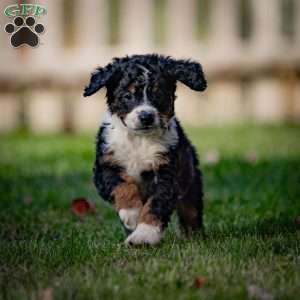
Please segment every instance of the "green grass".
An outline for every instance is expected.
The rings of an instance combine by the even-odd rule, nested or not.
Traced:
[[[51,289],[55,299],[244,299],[248,297],[247,287],[252,284],[262,289],[277,299],[300,299],[300,231],[296,227],[294,220],[300,213],[300,127],[289,125],[276,126],[246,126],[187,130],[201,157],[205,158],[207,152],[219,150],[220,160],[214,164],[202,161],[205,183],[205,220],[207,239],[195,238],[187,240],[179,236],[175,217],[162,244],[155,248],[128,248],[123,245],[125,235],[113,210],[100,200],[92,183],[92,167],[94,156],[94,137],[90,135],[79,136],[69,135],[38,136],[22,133],[0,136],[0,299],[37,299],[45,289]],[[82,222],[70,213],[70,203],[73,197],[84,196],[97,202],[97,213],[86,217]],[[200,289],[194,288],[194,279],[199,276],[207,278],[207,284]],[[248,161],[249,153],[255,153],[257,161]],[[33,200],[26,204],[28,198]]]

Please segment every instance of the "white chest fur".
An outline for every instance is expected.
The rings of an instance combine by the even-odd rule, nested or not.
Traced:
[[[123,124],[117,116],[108,116],[104,122],[108,124],[106,131],[106,137],[105,137],[107,149],[106,150],[110,152],[112,151],[114,160],[126,169],[127,174],[138,180],[140,177],[141,172],[153,169],[156,169],[161,162],[161,154],[167,152],[169,147],[176,144],[178,142],[178,138],[175,121],[173,119],[169,130],[164,132],[163,134],[155,135],[150,135],[136,134],[128,130]]]

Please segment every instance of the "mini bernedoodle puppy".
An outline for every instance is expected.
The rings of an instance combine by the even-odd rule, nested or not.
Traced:
[[[176,60],[172,58],[155,54],[126,56],[122,58],[115,58],[113,62],[102,68],[100,66],[92,75],[89,85],[85,88],[84,96],[90,96],[106,86],[108,111],[98,133],[96,148],[96,158],[94,168],[94,182],[100,195],[103,199],[112,203],[129,234],[125,242],[132,245],[145,244],[153,245],[159,242],[174,210],[178,213],[180,224],[187,234],[201,229],[202,225],[203,196],[202,179],[195,150],[186,136],[174,113],[176,84],[178,80],[195,91],[204,91],[207,85],[200,63],[188,60]]]

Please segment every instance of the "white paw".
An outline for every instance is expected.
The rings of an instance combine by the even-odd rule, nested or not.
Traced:
[[[131,244],[135,245],[144,244],[154,245],[158,243],[161,239],[163,235],[163,233],[160,227],[159,226],[155,226],[143,223],[139,223],[137,227],[134,232],[129,235],[125,241],[126,244]]]
[[[132,231],[136,228],[140,212],[140,209],[136,208],[132,208],[130,209],[121,209],[119,212],[119,216],[121,220],[126,228]]]

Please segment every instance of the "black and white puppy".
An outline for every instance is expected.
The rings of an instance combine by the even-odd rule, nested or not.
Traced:
[[[96,154],[94,169],[94,181],[100,195],[104,199],[112,203],[125,227],[130,233],[126,240],[126,244],[157,244],[161,239],[173,211],[177,210],[180,222],[186,233],[198,230],[202,227],[203,194],[201,173],[198,166],[198,160],[194,149],[174,115],[174,105],[177,80],[197,91],[204,91],[207,85],[200,63],[188,60],[177,60],[161,55],[152,54],[150,55],[137,55],[121,58],[115,58],[113,62],[102,68],[98,68],[91,76],[90,84],[85,88],[84,96],[90,96],[103,87],[107,88],[107,98],[108,110],[107,115],[101,126],[97,137]]]

